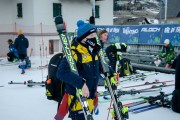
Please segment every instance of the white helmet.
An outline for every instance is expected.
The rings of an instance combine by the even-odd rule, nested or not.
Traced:
[[[164,42],[164,44],[169,44],[170,42],[170,40],[169,39],[165,39]]]

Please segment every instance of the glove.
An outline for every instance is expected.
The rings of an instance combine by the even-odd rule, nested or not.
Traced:
[[[124,106],[122,106],[121,112],[123,120],[124,118],[127,119],[129,118],[128,111],[129,111],[128,107]],[[112,118],[112,120],[116,120],[117,118],[115,111],[114,110],[111,112]]]
[[[154,63],[157,67],[161,64],[161,60],[158,60],[154,61]]]
[[[113,90],[117,89],[117,86],[120,84],[117,77],[118,74],[116,73],[114,73],[114,76],[109,77],[109,79],[111,86]],[[104,84],[106,89],[108,88],[108,85],[106,80],[104,80]]]

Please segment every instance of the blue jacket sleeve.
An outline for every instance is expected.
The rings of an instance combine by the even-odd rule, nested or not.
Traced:
[[[18,45],[17,41],[18,39],[16,37],[14,44],[14,48],[17,49]]]
[[[72,72],[71,73],[70,67],[66,59],[67,58],[63,58],[61,61],[61,62],[58,68],[57,74],[57,78],[62,81],[76,88],[81,89],[82,89],[83,85],[84,85],[83,78]]]

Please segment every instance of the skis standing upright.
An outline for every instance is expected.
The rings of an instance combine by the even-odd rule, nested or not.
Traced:
[[[79,75],[78,71],[77,70],[76,64],[73,58],[72,53],[70,47],[69,41],[67,35],[67,33],[64,26],[63,18],[59,16],[55,18],[55,22],[57,30],[58,33],[61,40],[65,55],[66,55],[66,58],[69,64],[71,71],[76,74]],[[80,102],[82,107],[85,119],[86,120],[94,120],[91,113],[90,112],[88,106],[87,98],[83,97],[79,92],[77,88],[76,89],[78,96]]]
[[[102,66],[105,77],[105,79],[107,83],[109,92],[113,103],[113,107],[115,112],[115,120],[126,120],[127,117],[128,119],[128,112],[125,110],[124,112],[122,103],[118,100],[118,95],[116,94],[116,90],[112,89],[109,78],[110,76],[110,71],[108,65],[105,60],[104,53],[103,55],[103,51],[104,50],[100,49],[99,53],[101,65]],[[97,44],[101,45],[99,40],[97,36],[96,38],[97,42]]]

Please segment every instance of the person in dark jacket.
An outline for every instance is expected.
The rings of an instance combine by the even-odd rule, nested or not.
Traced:
[[[28,39],[24,36],[22,31],[21,28],[18,32],[18,36],[15,40],[14,46],[18,53],[20,61],[20,67],[22,70],[21,74],[24,74],[25,72],[25,66],[26,64],[25,59],[27,56],[27,48],[29,47],[29,43]]]
[[[65,83],[65,94],[62,101],[57,114],[55,117],[56,120],[63,120],[69,109],[69,113],[72,120],[85,120],[81,105],[77,97],[77,92],[75,88],[82,91],[82,96],[87,97],[88,99],[88,105],[90,112],[92,112],[94,108],[94,104],[96,96],[97,87],[99,76],[99,66],[98,53],[101,47],[97,44],[96,39],[96,31],[95,27],[88,23],[84,23],[81,19],[77,23],[78,28],[77,33],[77,38],[76,40],[72,42],[71,47],[73,57],[76,63],[79,75],[74,74],[71,70],[66,58],[63,58],[59,66],[57,73],[57,78]]]
[[[108,38],[108,32],[105,30],[101,30],[98,35],[101,45],[102,49],[104,48],[104,43],[107,42]]]
[[[176,70],[175,77],[175,89],[173,93],[172,102],[172,110],[175,112],[180,113],[180,73],[179,75],[180,71],[180,53],[176,58],[173,63],[173,66]]]
[[[169,39],[167,39],[164,41],[164,45],[162,50],[160,54],[160,57],[164,59],[166,62],[167,63],[165,67],[168,68],[172,67],[171,66],[171,64],[172,62],[170,61],[174,60],[175,56],[174,48],[171,43]]]
[[[18,60],[18,54],[16,49],[14,48],[14,44],[12,39],[10,39],[8,40],[9,48],[9,52],[7,53],[7,57],[8,61],[13,62],[17,62]]]
[[[119,58],[120,61],[122,58],[122,52],[125,52],[129,50],[127,49],[129,49],[125,43],[116,43],[109,45],[105,50],[107,56],[109,60],[111,68],[115,71],[116,69],[116,62]]]

